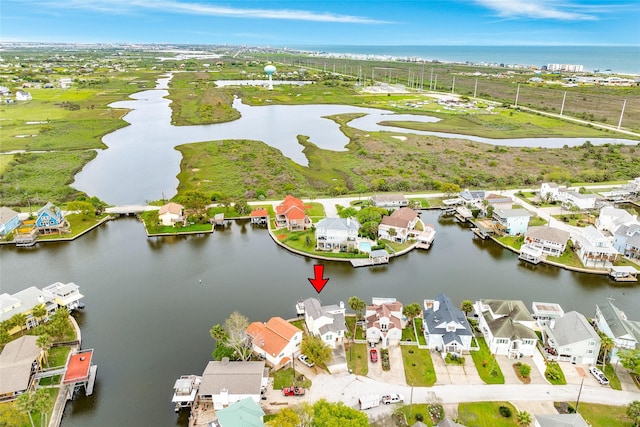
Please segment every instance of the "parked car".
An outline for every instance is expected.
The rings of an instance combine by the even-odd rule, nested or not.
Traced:
[[[370,361],[374,363],[378,361],[378,354],[376,349],[371,349],[370,352]]]
[[[298,360],[306,366],[309,367],[313,367],[314,365],[315,364],[311,362],[306,355],[302,354],[301,353],[298,357]]]
[[[589,371],[596,379],[599,383],[603,385],[607,385],[609,384],[609,380],[608,379],[600,369],[594,366],[589,369]]]
[[[283,389],[283,395],[286,396],[301,396],[305,394],[305,390],[303,387],[299,387],[291,386],[292,387],[287,387]]]

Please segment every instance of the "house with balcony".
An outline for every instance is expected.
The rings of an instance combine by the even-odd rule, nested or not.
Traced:
[[[254,322],[250,324],[246,331],[251,340],[253,352],[261,358],[265,359],[269,365],[277,369],[285,366],[291,362],[292,358],[300,352],[302,337],[302,330],[294,326],[290,323],[279,317],[272,317],[268,322],[264,323],[258,322]]]
[[[384,215],[378,228],[378,237],[384,239],[400,243],[405,243],[413,234],[417,234],[414,230],[419,218],[415,210],[405,207],[396,210],[390,215]]]
[[[479,327],[492,354],[508,356],[510,358],[516,358],[528,356],[532,356],[536,350],[537,336],[533,329],[535,321],[521,300],[481,300],[474,303],[474,310],[479,322]]]
[[[325,251],[340,250],[348,251],[356,248],[356,242],[360,225],[357,220],[350,218],[324,218],[317,223],[315,227],[316,249]]]
[[[547,359],[570,362],[574,364],[586,364],[591,365],[596,363],[600,349],[601,342],[601,338],[589,322],[584,315],[575,311],[571,311],[558,318],[550,320],[545,326],[542,331],[542,339],[545,347]]]
[[[0,207],[0,236],[3,237],[12,232],[19,227],[21,223],[19,217],[19,213],[7,207],[2,206],[4,207]]]
[[[594,320],[598,330],[602,332],[613,340],[616,345],[610,354],[611,362],[614,363],[618,361],[618,351],[623,350],[633,350],[639,348],[640,338],[640,321],[634,320],[629,320],[624,312],[619,309],[609,298],[606,302],[596,305],[596,310]]]
[[[454,306],[450,298],[444,294],[440,294],[433,299],[425,299],[423,303],[424,308],[422,321],[426,343],[430,350],[434,350],[440,352],[444,355],[450,353],[458,356],[462,356],[463,352],[468,352],[471,347],[473,336],[473,332],[464,313]]]
[[[308,298],[303,301],[305,323],[309,333],[322,339],[329,347],[334,348],[342,344],[345,334],[346,329],[345,316],[346,312],[343,301],[338,305],[321,306],[320,301],[316,298]]]
[[[574,248],[581,261],[585,267],[606,267],[611,266],[611,263],[617,260],[619,254],[613,246],[611,241],[593,226],[590,225],[580,230],[582,231],[577,235],[574,242]]]
[[[372,304],[367,306],[365,311],[366,337],[367,341],[373,344],[381,343],[382,349],[387,348],[391,345],[397,345],[402,338],[402,331],[406,324],[405,319],[402,313],[403,305],[394,298],[372,298]]]
[[[210,361],[204,370],[198,392],[198,399],[205,404],[212,404],[216,411],[247,398],[251,399],[256,403],[260,402],[261,391],[267,386],[269,377],[269,369],[265,367],[265,361],[230,361],[226,357],[219,361]]]
[[[526,232],[531,214],[525,209],[495,209],[493,213],[493,218],[495,221],[495,226],[497,231],[511,236],[515,236],[523,234]]]
[[[377,207],[394,208],[406,207],[409,203],[408,199],[404,195],[400,194],[379,194],[371,196],[370,200],[373,206]]]
[[[33,377],[42,367],[45,354],[36,344],[38,337],[30,335],[25,335],[6,344],[0,355],[0,401],[9,401],[14,400],[22,394],[33,389]]]
[[[289,195],[287,195],[281,204],[276,207],[276,227],[285,227],[290,231],[296,231],[305,230],[311,227],[312,223],[311,219],[307,216],[304,204],[301,200]]]

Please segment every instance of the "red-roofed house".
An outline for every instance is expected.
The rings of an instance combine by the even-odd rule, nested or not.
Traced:
[[[381,342],[382,348],[386,348],[390,345],[398,344],[402,337],[402,330],[406,323],[402,314],[403,304],[392,298],[372,298],[372,305],[367,306],[365,313],[366,325],[366,340],[374,344]]]
[[[254,322],[250,324],[246,331],[251,338],[254,352],[261,357],[264,357],[269,364],[278,369],[289,363],[294,355],[299,352],[302,340],[302,331],[280,317],[273,317],[266,323]]]
[[[282,203],[276,207],[276,223],[277,227],[287,227],[289,231],[305,230],[311,226],[312,222],[306,214],[304,205],[302,201],[290,195],[287,195]]]
[[[158,217],[161,223],[166,226],[173,226],[176,222],[184,221],[183,214],[184,207],[176,203],[170,202],[170,203],[163,205],[158,212]]]
[[[269,215],[266,209],[253,209],[250,215],[251,220],[251,224],[267,224]]]

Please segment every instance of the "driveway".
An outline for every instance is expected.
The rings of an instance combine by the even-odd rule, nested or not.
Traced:
[[[368,360],[368,377],[375,380],[391,384],[406,385],[406,378],[404,370],[404,367],[400,345],[397,345],[389,347],[390,369],[389,371],[384,371],[382,367],[380,351],[380,346],[376,346],[378,353],[378,362],[371,362],[370,357]]]

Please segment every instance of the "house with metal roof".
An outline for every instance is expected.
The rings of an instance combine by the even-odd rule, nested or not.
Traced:
[[[12,400],[30,389],[33,375],[41,368],[44,357],[44,353],[36,344],[37,336],[26,335],[6,344],[0,356],[0,401],[5,400]]]
[[[309,333],[322,339],[330,348],[335,348],[342,343],[346,331],[345,314],[346,310],[342,302],[338,305],[321,306],[320,301],[316,298],[308,298],[303,301],[305,321]]]
[[[569,361],[574,364],[587,364],[591,365],[596,363],[600,349],[601,342],[601,338],[588,321],[584,315],[575,311],[571,311],[558,318],[550,320],[545,326],[542,332],[545,349],[549,350],[546,355],[548,359],[560,361]]]
[[[471,348],[473,333],[464,313],[454,306],[450,298],[444,294],[440,294],[433,299],[424,299],[423,319],[422,320],[426,342],[429,349],[438,351],[444,354],[451,353],[461,357],[463,352],[468,352]]]
[[[632,350],[638,348],[640,341],[640,321],[629,320],[624,312],[619,309],[610,299],[605,302],[597,305],[594,320],[599,330],[612,339],[616,345],[610,354],[612,364],[618,360],[618,351],[628,349]]]
[[[481,300],[474,303],[474,311],[478,317],[480,329],[492,354],[503,355],[513,358],[533,355],[536,350],[537,336],[533,330],[535,321],[521,300]]]
[[[325,218],[318,222],[315,226],[316,249],[330,251],[335,249],[344,250],[350,250],[355,248],[360,226],[359,222],[352,218]]]
[[[259,403],[262,389],[266,387],[268,380],[268,369],[263,361],[230,361],[227,357],[220,361],[210,361],[204,371],[198,392],[198,396],[201,402],[212,403],[216,410],[222,409],[234,403],[250,397],[255,403]]]
[[[254,322],[250,324],[246,331],[251,338],[253,352],[260,357],[265,359],[272,367],[278,369],[289,363],[295,355],[299,353],[302,340],[303,331],[280,317],[272,317],[268,322],[264,323],[258,322]]]

